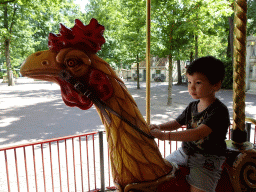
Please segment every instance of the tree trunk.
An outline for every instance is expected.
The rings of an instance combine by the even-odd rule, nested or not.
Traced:
[[[232,58],[232,64],[233,62],[233,41],[234,25],[234,20],[233,16],[232,16],[228,18],[229,22],[229,32],[228,43],[227,54],[227,58]]]
[[[14,86],[13,72],[11,67],[10,58],[10,41],[11,40],[7,39],[5,41],[5,54],[6,62],[7,72],[8,86]]]
[[[190,65],[192,63],[193,59],[193,52],[191,50],[190,57]]]
[[[139,77],[140,79],[139,72],[139,67],[138,54],[137,57],[137,89],[140,89],[140,84]]]
[[[12,86],[14,85],[13,74],[11,66],[10,57],[10,39],[8,36],[3,38],[5,38],[4,44],[5,48],[5,55],[7,71],[8,86]],[[4,28],[6,28],[8,32],[8,14],[7,4],[5,4],[4,7]]]
[[[169,57],[169,74],[168,89],[168,99],[167,104],[168,106],[172,105],[172,85],[173,81],[172,74],[173,69],[172,64],[173,66],[172,59],[172,54],[170,54]]]
[[[195,59],[199,58],[198,57],[198,35],[195,35]]]
[[[180,60],[177,60],[177,65],[178,79],[178,84],[177,82],[178,85],[182,84],[181,70]]]

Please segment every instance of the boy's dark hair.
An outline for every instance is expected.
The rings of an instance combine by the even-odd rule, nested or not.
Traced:
[[[198,73],[200,73],[206,76],[211,84],[213,85],[219,82],[220,81],[222,82],[224,78],[225,74],[225,70],[224,63],[218,59],[212,56],[205,56],[207,57],[202,57],[195,60],[188,66],[186,73],[190,75],[192,75],[197,72]]]

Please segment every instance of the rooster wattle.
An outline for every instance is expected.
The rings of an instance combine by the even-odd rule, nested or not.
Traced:
[[[41,80],[52,81],[60,85],[62,97],[65,104],[72,107],[76,106],[84,110],[90,108],[94,103],[104,125],[106,130],[107,139],[109,147],[113,179],[120,191],[126,191],[138,189],[142,191],[156,191],[158,185],[163,182],[169,180],[174,177],[173,172],[174,168],[170,163],[163,159],[156,143],[153,139],[149,137],[150,133],[149,128],[132,97],[121,79],[116,74],[110,65],[96,55],[105,41],[103,35],[104,27],[98,23],[96,19],[92,19],[88,26],[83,25],[81,21],[76,20],[74,27],[70,29],[60,24],[60,34],[49,34],[49,50],[37,52],[28,57],[22,66],[20,71],[23,76]],[[88,95],[80,93],[74,86],[78,82],[85,87],[82,88],[90,91]],[[74,84],[62,78],[60,73],[64,71],[75,80]],[[99,102],[100,106],[95,103],[89,96],[92,91],[97,102]],[[105,109],[105,105],[114,112]],[[104,103],[103,110],[101,103]],[[140,131],[133,128],[137,127]]]

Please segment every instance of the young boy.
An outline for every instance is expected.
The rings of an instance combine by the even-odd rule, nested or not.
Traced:
[[[188,66],[186,74],[188,79],[188,89],[189,93],[195,101],[190,103],[188,106],[179,117],[172,121],[158,125],[151,125],[151,134],[161,140],[182,141],[182,147],[165,158],[170,162],[189,167],[190,169],[190,173],[187,178],[187,180],[190,185],[190,191],[195,192],[214,192],[218,182],[222,170],[221,166],[225,160],[225,156],[226,145],[225,141],[228,128],[230,124],[229,113],[227,108],[220,100],[215,97],[215,94],[221,87],[222,82],[224,78],[225,71],[223,63],[219,60],[211,56],[207,56],[198,59],[194,61]],[[170,131],[175,130],[181,127],[182,125],[186,125],[187,127],[186,131],[170,132],[161,132],[165,130]]]

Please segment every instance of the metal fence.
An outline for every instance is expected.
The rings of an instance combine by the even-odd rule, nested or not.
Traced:
[[[108,177],[103,178],[108,188],[112,185],[111,180],[111,174],[109,170],[110,167],[108,159],[108,150],[103,150],[102,146],[107,146],[106,142],[103,138],[103,132],[93,132],[85,134],[64,137],[53,139],[0,149],[0,168],[1,172],[0,177],[0,192],[11,191],[16,191],[20,192],[29,191],[33,192],[42,191],[46,192],[53,191],[98,191],[101,187],[106,188],[101,184],[102,177],[102,173],[107,173]],[[107,160],[104,165],[103,159]]]
[[[35,192],[66,191],[70,192],[91,191],[102,191],[115,189],[111,174],[110,167],[109,155],[106,138],[103,131],[99,132],[92,132],[84,134],[64,137],[37,142],[16,146],[8,147],[0,149],[0,192],[26,192]],[[181,142],[171,141],[173,142],[167,142],[156,140],[158,144],[160,151],[164,157],[178,148],[181,144]],[[251,130],[250,139],[251,143],[255,143],[255,127]],[[230,140],[230,129],[226,138]]]

